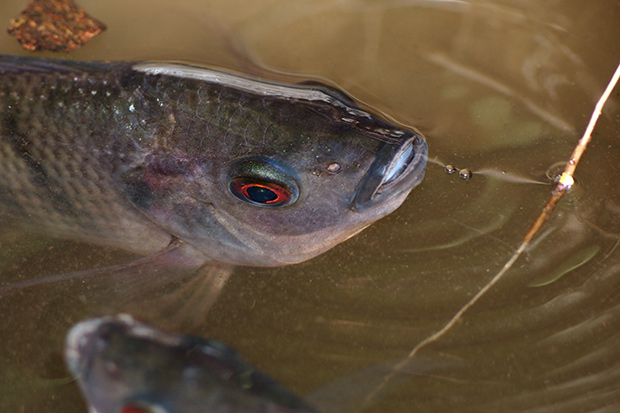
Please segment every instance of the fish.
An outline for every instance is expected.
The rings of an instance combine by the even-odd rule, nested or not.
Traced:
[[[418,357],[405,363],[401,360],[381,363],[362,368],[326,384],[306,395],[301,397],[245,361],[240,353],[221,341],[199,337],[170,333],[138,320],[132,315],[122,313],[83,320],[71,327],[66,335],[64,354],[65,363],[92,413],[182,413],[209,412],[244,413],[350,413],[364,411],[371,405],[397,388],[406,385],[413,376],[439,377],[437,373],[443,369],[456,367],[454,361]],[[388,386],[385,380],[386,375],[392,379]]]
[[[412,128],[404,129],[365,109],[339,90],[316,82],[292,84],[267,81],[190,64],[171,62],[92,62],[6,55],[0,55],[0,224],[2,228],[19,227],[35,233],[121,249],[146,257],[106,271],[126,278],[144,274],[187,274],[207,265],[272,267],[300,263],[324,252],[397,209],[415,186],[421,184],[426,168],[428,146],[422,135]],[[49,281],[88,275],[83,273],[48,276]],[[5,287],[4,291],[46,281],[41,279]],[[104,274],[106,270],[94,270],[93,274]]]
[[[220,341],[168,333],[137,321],[127,314],[85,320],[72,327],[67,336],[65,348],[65,359],[67,367],[76,379],[80,389],[88,404],[91,413],[184,413],[205,412],[248,413],[309,413],[317,411],[302,399],[268,376],[246,362],[238,352]]]

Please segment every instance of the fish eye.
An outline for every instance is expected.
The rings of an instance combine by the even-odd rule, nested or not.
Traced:
[[[231,172],[228,184],[228,188],[231,194],[241,201],[257,206],[264,207],[281,207],[289,205],[296,201],[298,194],[298,188],[295,180],[286,173],[280,168],[267,161],[257,160],[246,160],[235,167]]]
[[[232,194],[241,200],[254,204],[265,206],[271,206],[276,207],[286,205],[291,200],[291,192],[284,187],[272,182],[263,182],[245,178],[237,178],[230,181],[229,187]]]

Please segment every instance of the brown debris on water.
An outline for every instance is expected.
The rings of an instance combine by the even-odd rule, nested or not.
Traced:
[[[30,51],[46,50],[57,52],[69,52],[84,45],[90,39],[106,29],[106,25],[90,16],[72,0],[32,0],[18,17],[11,19],[8,29],[9,34],[14,35],[23,47]]]

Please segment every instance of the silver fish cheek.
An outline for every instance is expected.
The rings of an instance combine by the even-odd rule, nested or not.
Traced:
[[[141,171],[125,175],[126,189],[126,195],[130,202],[156,225],[163,229],[171,235],[191,245],[203,254],[206,260],[223,263],[251,265],[257,259],[239,259],[239,256],[250,256],[247,252],[250,247],[236,236],[236,232],[226,226],[226,222],[221,220],[209,193],[215,193],[219,196],[232,196],[214,187],[206,177],[176,180],[163,187],[150,184]]]
[[[225,258],[231,263],[239,265],[262,266],[279,266],[299,263],[322,253],[368,225],[368,219],[361,219],[359,224],[348,223],[347,231],[343,231],[339,228],[331,226],[324,227],[320,229],[312,228],[311,232],[303,232],[298,235],[274,234],[257,225],[249,225],[239,217],[220,209],[214,209],[213,213],[221,227],[227,231],[230,237],[236,240],[240,246],[239,248],[228,248],[221,250],[218,256],[219,259]],[[308,221],[309,226],[319,221]]]

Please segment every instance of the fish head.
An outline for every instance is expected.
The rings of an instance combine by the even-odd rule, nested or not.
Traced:
[[[82,321],[71,329],[66,340],[65,357],[68,367],[77,380],[81,390],[93,411],[100,413],[172,413],[225,412],[250,413],[260,412],[283,413],[309,413],[313,409],[275,381],[244,362],[239,353],[219,341],[167,333],[137,321],[126,314]]]
[[[216,94],[206,87],[188,86],[185,90],[195,90],[193,97],[174,95],[174,107],[168,117],[174,119],[174,136],[168,139],[165,150],[156,149],[150,153],[148,162],[130,174],[129,197],[136,206],[176,237],[191,244],[212,260],[236,265],[275,266],[297,263],[312,258],[354,235],[373,222],[395,210],[424,176],[427,157],[427,144],[419,133],[394,126],[327,89],[307,85],[285,86],[248,80],[221,74],[217,81],[227,83]]]

